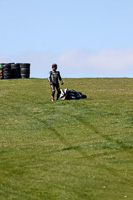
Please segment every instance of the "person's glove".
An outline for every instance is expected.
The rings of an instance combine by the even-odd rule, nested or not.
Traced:
[[[62,80],[61,83],[62,86],[64,84]]]

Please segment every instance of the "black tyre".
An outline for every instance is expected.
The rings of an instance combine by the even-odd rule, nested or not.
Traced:
[[[30,69],[25,68],[21,68],[21,73],[24,74],[30,73]]]
[[[16,78],[15,79],[22,77],[20,75],[20,64],[16,63],[17,64],[11,64],[11,65],[12,78]]]
[[[25,68],[30,68],[30,63],[20,63],[20,67]]]
[[[11,77],[11,64],[9,63],[5,64],[3,66],[3,78],[6,79],[10,79]]]
[[[0,63],[0,79],[3,79],[3,67],[4,63]]]
[[[29,74],[21,74],[21,78],[23,79],[24,78],[29,78],[30,77]]]
[[[20,66],[20,70],[21,78],[29,78],[30,76],[30,63],[21,63]]]

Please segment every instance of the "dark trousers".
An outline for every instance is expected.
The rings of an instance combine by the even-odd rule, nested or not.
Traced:
[[[55,94],[55,88],[57,91],[57,101],[59,99],[60,93],[60,88],[59,84],[53,84],[51,85],[52,93],[52,97],[54,100]]]

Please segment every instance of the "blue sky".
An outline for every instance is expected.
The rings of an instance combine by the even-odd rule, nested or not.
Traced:
[[[60,71],[63,77],[133,77],[133,28],[132,24],[133,20],[133,0],[52,0],[0,0],[0,6],[1,10],[0,15],[0,25],[1,29],[0,34],[0,62],[31,62],[31,77],[43,78],[47,77],[53,63],[57,63]]]

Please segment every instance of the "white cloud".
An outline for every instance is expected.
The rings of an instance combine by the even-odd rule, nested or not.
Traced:
[[[61,65],[67,68],[73,72],[71,73],[77,75],[84,77],[92,77],[90,76],[97,77],[112,77],[112,76],[116,77],[127,76],[131,75],[131,69],[132,71],[132,78],[133,76],[133,49],[127,49],[121,50],[113,49],[108,49],[110,50],[89,51],[81,50],[83,51],[72,50],[64,53],[58,57],[58,60]]]
[[[54,62],[58,64],[58,69],[60,70],[63,77],[133,77],[133,49],[121,49],[123,50],[115,49],[111,49],[95,51],[85,50],[78,50],[74,49],[76,50],[70,50],[58,55],[55,55],[49,52],[37,52],[33,51],[25,52],[25,53],[18,56],[8,56],[0,55],[0,62],[30,62],[31,64],[31,77],[36,77],[45,78],[48,76],[48,72],[51,70],[51,66]]]

